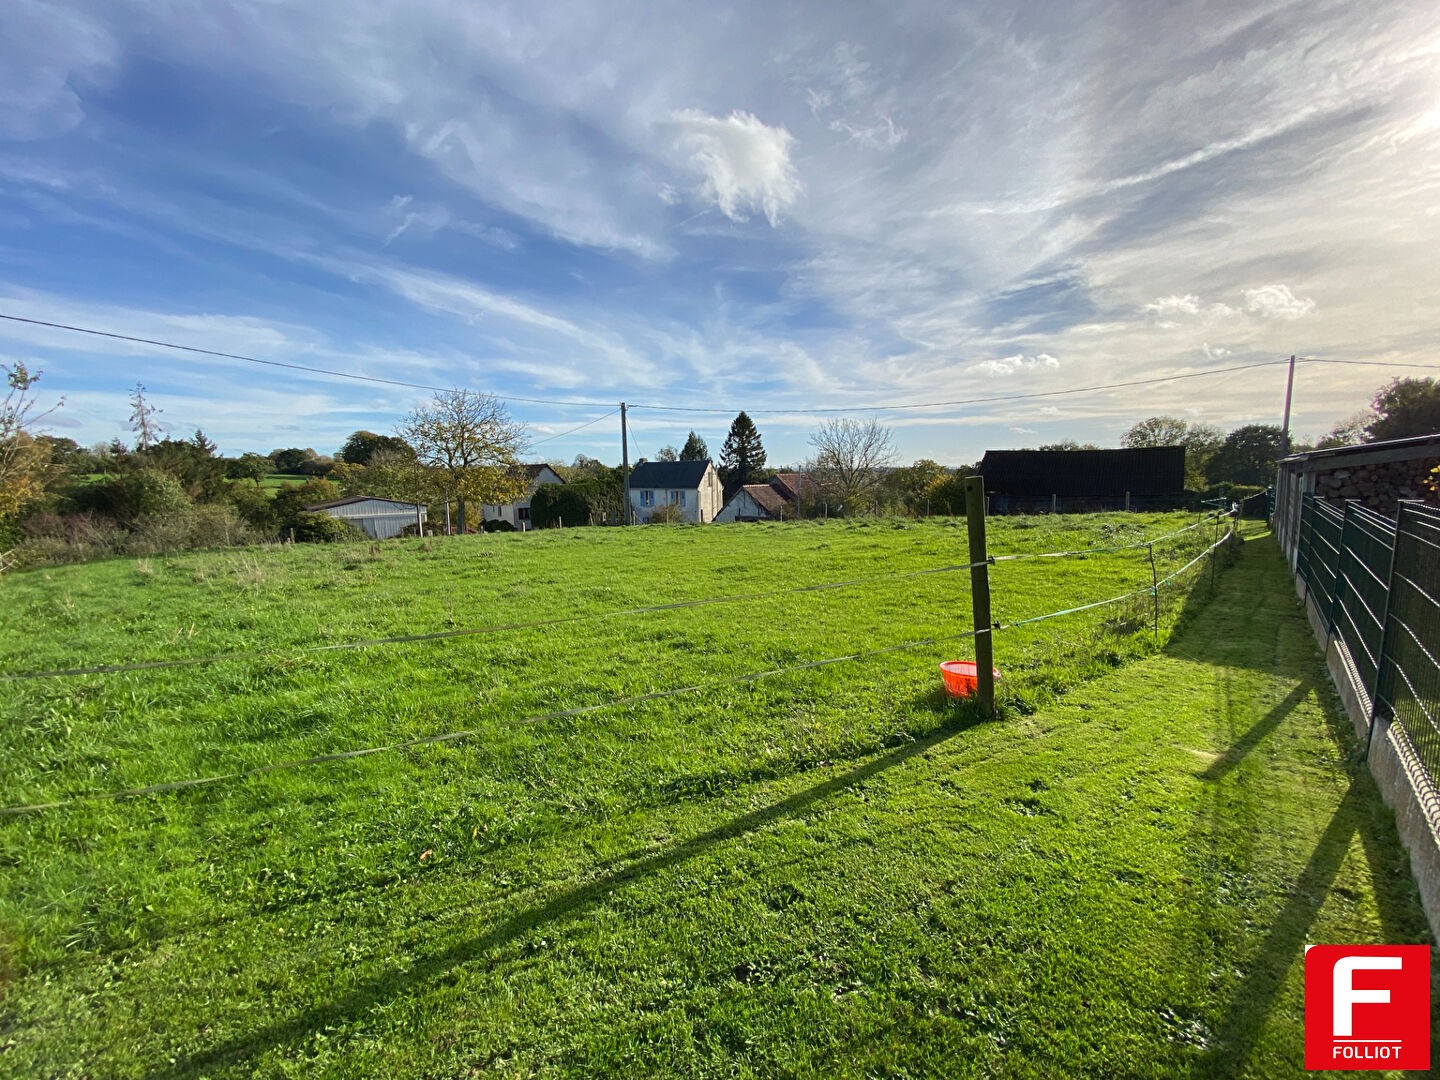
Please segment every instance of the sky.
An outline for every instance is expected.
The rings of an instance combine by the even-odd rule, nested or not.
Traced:
[[[1133,422],[1163,412],[1223,427],[1281,421],[1288,355],[1349,362],[1298,365],[1292,427],[1312,439],[1361,407],[1393,376],[1440,376],[1440,4],[1415,2],[1195,3],[487,3],[464,0],[7,0],[0,12],[0,313],[433,388],[463,387],[504,397],[542,458],[619,460],[618,401],[629,402],[634,457],[700,433],[716,456],[737,410],[753,415],[773,463],[800,461],[825,415],[876,418],[893,429],[900,459],[968,463],[987,450],[1073,439],[1112,446]],[[138,381],[177,438],[201,428],[228,454],[296,445],[333,453],[358,428],[387,432],[432,392],[168,350],[0,319],[0,362],[44,370],[37,391],[51,432],[85,443],[130,436],[128,395]],[[1174,374],[1196,377],[1107,391],[1015,398]]]

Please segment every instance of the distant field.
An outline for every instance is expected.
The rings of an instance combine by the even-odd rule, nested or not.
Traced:
[[[1050,877],[964,886],[950,845],[974,853],[966,873],[986,882],[1021,851],[1074,875],[1067,844],[1135,865],[1092,918],[1127,921],[1157,892],[1183,943],[1201,932],[1182,867],[1147,862],[1147,844],[1192,826],[1136,751],[1198,734],[1143,711],[1152,732],[1136,743],[1110,720],[1066,754],[1028,745],[1045,704],[1155,647],[1147,599],[998,633],[1005,719],[985,725],[938,693],[938,661],[971,654],[967,642],[921,648],[532,724],[527,718],[953,633],[970,626],[968,575],[885,576],[966,561],[964,522],[938,520],[558,531],[335,546],[277,547],[29,571],[0,582],[0,672],[247,652],[266,654],[201,666],[4,684],[2,801],[9,806],[203,776],[462,729],[475,736],[184,791],[0,819],[0,928],[6,1068],[18,1075],[470,1074],[483,1068],[596,1075],[629,1072],[735,1073],[932,1072],[1106,1073],[1110,1045],[1141,1055],[1135,1075],[1181,1068],[1204,1047],[1186,1041],[1205,989],[1176,990],[1174,1019],[1132,1015],[1114,987],[1066,960],[1113,936],[1103,922],[1066,929]],[[993,567],[995,618],[1008,622],[1149,585],[1152,571],[1143,550]],[[1163,534],[1194,520],[1181,514],[992,520],[992,554],[1065,549]],[[314,645],[538,620],[870,577],[853,587],[353,651],[303,652]],[[1015,1020],[1022,957],[1044,981],[1098,988],[1062,1007],[1094,1022],[1081,1034],[1056,1032],[1047,1065]],[[946,743],[953,759],[920,789],[892,788],[883,771]],[[1098,816],[1071,782],[1088,769],[1131,791],[1131,809]],[[1208,570],[1167,594],[1161,638],[1205,606]],[[1204,975],[1116,954],[1108,978],[1183,981]],[[1162,576],[1210,542],[1208,527],[1156,547]],[[965,888],[975,915],[942,916],[937,889]]]

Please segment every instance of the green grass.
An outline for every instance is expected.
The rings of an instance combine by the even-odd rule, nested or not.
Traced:
[[[0,1066],[17,1075],[470,1075],[474,1072],[733,1075],[1271,1075],[1299,1070],[1299,955],[1305,941],[1427,940],[1405,861],[1324,687],[1324,675],[1268,541],[1251,542],[1211,602],[1207,573],[1188,577],[1164,614],[1158,653],[1146,600],[998,633],[1004,718],[987,723],[938,695],[935,663],[969,649],[935,646],[534,725],[524,717],[954,632],[969,625],[968,575],[942,574],[762,600],[352,652],[295,653],[306,645],[566,615],[869,576],[965,561],[959,523],[856,523],[581,531],[211,554],[34,571],[4,581],[0,672],[273,648],[280,654],[201,667],[5,684],[3,801],[8,805],[179,779],[466,727],[477,737],[172,793],[0,820],[0,921],[5,969]],[[994,567],[995,617],[1008,621],[1148,585],[1150,564],[1136,552]],[[1184,518],[1117,516],[992,521],[992,551],[1035,551],[1169,531]],[[1204,543],[1195,532],[1157,551],[1163,575]]]

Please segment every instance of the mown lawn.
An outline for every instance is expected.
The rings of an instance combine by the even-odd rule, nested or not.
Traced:
[[[989,723],[938,695],[935,664],[969,648],[935,645],[537,724],[531,716],[953,633],[969,626],[968,575],[882,576],[965,561],[963,526],[871,523],[582,531],[202,555],[27,572],[3,583],[0,672],[259,649],[276,653],[212,665],[2,684],[6,806],[191,777],[465,728],[475,737],[178,792],[0,819],[0,916],[5,968],[0,1068],[18,1075],[470,1075],[477,1073],[757,1075],[1277,1075],[1299,1070],[1299,953],[1306,941],[1427,940],[1404,859],[1324,689],[1323,674],[1268,541],[1252,541],[1211,600],[1207,570],[1168,593],[1158,650],[1146,600],[1004,631],[995,637],[1006,708]],[[995,617],[1007,622],[1149,584],[1144,550],[994,567]],[[516,622],[866,577],[855,587],[356,651],[299,652],[318,643]],[[1040,551],[1169,532],[1186,518],[1117,516],[993,521],[993,552]],[[1162,576],[1210,539],[1200,529],[1157,549]]]

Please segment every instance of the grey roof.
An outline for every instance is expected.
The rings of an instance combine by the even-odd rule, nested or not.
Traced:
[[[1440,442],[1440,433],[1425,435],[1316,450],[1300,453],[1281,459],[1281,463],[1297,463],[1326,458],[1343,457],[1380,451],[1401,450],[1411,448],[1424,450]]]
[[[413,511],[419,504],[384,498],[360,495],[348,497],[332,501],[304,506],[303,511],[314,512],[370,501],[387,503],[397,506],[406,508]]]
[[[630,489],[676,489],[697,490],[711,464],[709,458],[697,461],[677,461],[673,462],[649,461],[638,464],[631,470]]]
[[[522,471],[530,481],[536,480],[544,471],[549,470],[559,481],[562,484],[566,483],[565,479],[551,466],[546,463],[540,463],[536,464],[525,464],[521,466]]]

